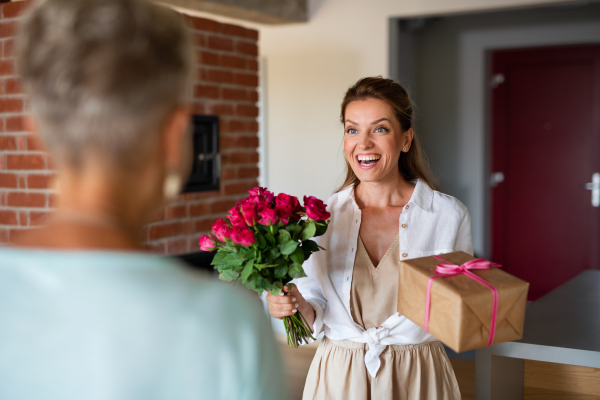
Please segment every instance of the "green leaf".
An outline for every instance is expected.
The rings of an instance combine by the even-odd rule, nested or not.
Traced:
[[[236,253],[229,253],[223,260],[224,265],[225,263],[232,266],[241,266],[244,262],[246,260],[242,255],[240,258],[240,254]]]
[[[288,266],[286,265],[281,265],[274,268],[273,272],[276,278],[284,278],[288,272]]]
[[[256,250],[253,248],[249,248],[244,250],[239,254],[246,259],[246,260],[255,258],[256,256]]]
[[[297,247],[295,251],[290,255],[291,260],[295,262],[293,263],[299,264],[301,265],[304,261],[304,253],[302,248],[301,247]]]
[[[278,235],[278,242],[279,244],[283,244],[291,240],[291,233],[284,229],[280,229]]]
[[[224,271],[220,272],[219,277],[219,279],[227,282],[231,282],[236,280],[238,278],[239,274],[236,272],[229,270]]]
[[[263,249],[266,247],[267,243],[265,237],[259,232],[261,231],[257,231],[255,234],[256,240],[257,245],[259,249]]]
[[[256,263],[255,261],[254,265],[254,269],[255,268],[259,271],[260,271],[265,268],[268,264]]]
[[[317,227],[316,231],[315,236],[321,236],[326,232],[328,227],[327,223],[323,222],[317,222],[316,225]]]
[[[315,241],[311,240],[307,240],[302,242],[302,247],[307,249],[311,251],[311,252],[315,252],[319,251],[319,247]]]
[[[211,262],[211,265],[219,265],[224,263],[223,260],[227,255],[227,253],[222,251],[218,251]]]
[[[296,249],[298,247],[299,243],[294,241],[289,241],[281,245],[281,254],[285,255],[289,255],[293,253]]]
[[[269,257],[274,260],[278,258],[280,255],[280,250],[276,247],[274,247],[269,250]]]
[[[311,221],[305,225],[303,230],[302,233],[302,241],[308,240],[309,239],[315,236],[316,229],[316,225],[314,221]]]
[[[265,238],[269,244],[274,245],[276,244],[276,241],[274,236],[269,232],[268,231],[265,235]]]
[[[246,263],[244,268],[241,274],[241,278],[242,282],[246,282],[253,270],[254,260],[250,260]]]
[[[283,286],[282,282],[278,281],[271,283],[271,294],[274,295],[281,293]]]
[[[288,272],[291,277],[295,279],[297,278],[306,277],[306,275],[301,265],[295,264],[290,267]]]

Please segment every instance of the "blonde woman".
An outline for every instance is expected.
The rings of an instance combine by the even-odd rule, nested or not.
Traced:
[[[412,127],[413,110],[411,100],[403,87],[394,81],[376,76],[360,80],[347,91],[341,106],[341,121],[344,126],[344,150],[347,163],[347,175],[344,184],[327,202],[331,218],[329,230],[317,242],[328,250],[316,253],[304,265],[308,277],[297,280],[297,287],[292,285],[291,296],[268,296],[271,316],[281,318],[299,311],[306,317],[315,334],[325,333],[308,373],[303,400],[461,399],[454,373],[441,343],[415,324],[396,312],[398,289],[398,261],[407,259],[460,250],[472,254],[470,218],[466,207],[454,198],[434,190],[434,181],[425,165],[418,140]]]
[[[38,130],[56,165],[60,192],[57,206],[44,227],[26,232],[0,251],[0,399],[112,399],[141,400],[202,399],[261,400],[281,397],[281,366],[266,315],[255,298],[193,271],[170,259],[144,254],[137,235],[146,220],[179,193],[179,183],[185,180],[188,115],[185,103],[192,66],[190,40],[179,14],[144,0],[39,0],[24,18],[18,38],[18,63],[33,114],[27,123]]]

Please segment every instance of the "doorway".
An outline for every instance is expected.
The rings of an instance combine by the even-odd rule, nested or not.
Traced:
[[[586,269],[598,268],[600,264],[600,45],[573,45],[491,51],[491,176],[491,257],[508,272],[531,283],[529,300],[537,299]]]

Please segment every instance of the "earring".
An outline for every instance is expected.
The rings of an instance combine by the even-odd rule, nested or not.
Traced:
[[[406,152],[407,150],[407,148],[405,147],[403,147],[403,151]]]
[[[163,195],[166,200],[170,201],[174,199],[179,195],[181,188],[182,184],[181,183],[181,179],[180,175],[174,172],[171,172],[167,174],[163,183]]]

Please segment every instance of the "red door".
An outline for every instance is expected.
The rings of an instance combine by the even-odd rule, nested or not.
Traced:
[[[491,54],[492,82],[492,107],[491,118],[492,140],[492,259],[502,264],[506,271],[531,283],[529,300],[535,300],[586,269],[600,269],[600,140],[600,44],[496,51]],[[597,183],[590,184],[595,173]]]

